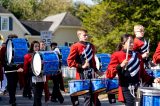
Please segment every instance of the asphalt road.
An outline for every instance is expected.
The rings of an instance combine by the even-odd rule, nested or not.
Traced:
[[[24,98],[22,96],[22,91],[18,90],[17,89],[16,100],[17,106],[32,106],[33,104],[33,96],[32,99]],[[70,99],[69,93],[64,93],[63,91],[64,100],[63,104],[58,103],[60,102],[57,103],[49,101],[50,102],[46,103],[45,104],[44,97],[43,95],[42,101],[43,105],[41,106],[72,106]],[[108,103],[107,97],[106,96],[105,98],[106,94],[104,94],[100,96],[99,95],[102,106],[125,106],[120,103],[119,102],[115,104],[111,105]],[[7,95],[0,95],[0,96],[2,99],[0,102],[0,106],[10,106],[9,102],[8,104],[9,98],[9,96]],[[83,106],[83,102],[84,100],[83,96],[81,96],[79,97],[80,105],[78,106]]]

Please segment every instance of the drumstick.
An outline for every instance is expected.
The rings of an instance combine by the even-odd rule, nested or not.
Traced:
[[[128,56],[129,52],[130,42],[131,38],[129,36],[128,41],[128,43],[126,55],[126,60],[128,60]],[[125,66],[125,71],[127,67],[128,66]]]
[[[148,43],[147,51],[149,54],[149,50],[150,40],[149,38]],[[147,56],[145,59],[147,60]]]
[[[88,60],[85,49],[84,50],[84,54],[87,62],[88,62]]]
[[[17,70],[13,70],[11,71],[5,71],[5,73],[17,72]]]
[[[129,52],[130,42],[131,38],[129,36],[128,43],[126,55],[126,60],[128,60],[128,56]]]
[[[149,54],[149,51],[150,39],[148,41],[148,46],[147,51]]]

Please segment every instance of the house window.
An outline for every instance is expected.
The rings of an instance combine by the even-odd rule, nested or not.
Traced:
[[[1,30],[4,31],[9,31],[9,17],[1,17]]]

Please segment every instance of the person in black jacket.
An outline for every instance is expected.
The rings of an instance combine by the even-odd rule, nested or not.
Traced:
[[[63,81],[62,72],[58,71],[58,73],[54,75],[51,75],[51,78],[53,82],[53,87],[51,97],[51,101],[54,102],[58,102],[59,101],[61,103],[63,103],[64,99],[61,93],[60,89],[63,89],[61,90],[66,91],[64,89],[64,85]],[[50,46],[51,47],[51,51],[52,50],[58,55],[59,59],[60,61],[61,59],[61,54],[59,48],[57,47],[57,43],[56,42],[52,42]],[[59,68],[61,68],[61,60],[60,63]],[[58,101],[57,100],[58,98]]]

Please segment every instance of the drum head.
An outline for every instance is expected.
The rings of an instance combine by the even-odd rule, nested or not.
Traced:
[[[42,67],[42,63],[40,55],[38,52],[36,52],[33,57],[32,64],[32,69],[35,76],[36,76],[40,75]]]
[[[10,40],[8,40],[7,45],[7,60],[8,64],[10,64],[12,60],[12,54],[13,56],[12,52],[13,48],[12,50],[13,46],[12,48],[12,41]]]
[[[97,56],[95,55],[96,67],[99,71],[100,69],[100,65],[101,65],[99,60]]]

